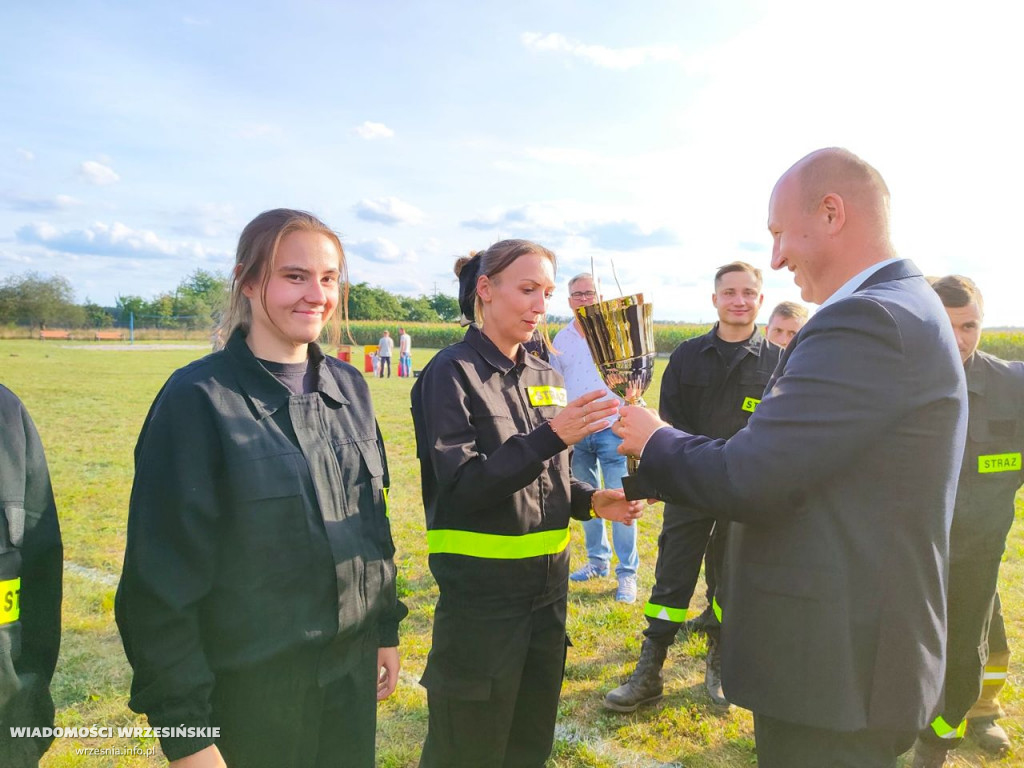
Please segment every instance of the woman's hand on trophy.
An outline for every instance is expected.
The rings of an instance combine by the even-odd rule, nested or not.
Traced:
[[[646,502],[642,500],[632,501],[626,500],[624,492],[620,489],[607,489],[594,492],[591,502],[594,512],[598,517],[627,525],[631,525],[642,516]]]
[[[603,390],[594,390],[570,402],[549,424],[557,436],[568,446],[574,445],[588,435],[598,432],[608,426],[607,419],[614,415],[619,409],[618,401],[611,398],[601,400],[607,393]]]
[[[612,427],[614,434],[623,440],[617,450],[621,454],[638,458],[642,458],[643,451],[648,441],[655,431],[671,425],[661,419],[655,410],[636,406],[623,406],[620,410],[620,417]]]

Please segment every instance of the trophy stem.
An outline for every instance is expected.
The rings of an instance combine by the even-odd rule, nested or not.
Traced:
[[[635,475],[639,468],[640,458],[635,456],[627,456],[627,471],[629,475]],[[646,403],[642,396],[624,398],[628,405],[633,406],[646,407]]]

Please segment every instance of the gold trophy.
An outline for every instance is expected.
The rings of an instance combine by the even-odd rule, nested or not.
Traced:
[[[595,363],[602,378],[610,390],[630,405],[646,406],[642,396],[653,379],[655,352],[652,304],[643,302],[643,294],[635,294],[576,308],[576,314]],[[643,491],[635,475],[639,465],[639,458],[630,455],[627,459],[628,476],[623,477],[623,486],[627,499],[633,500],[647,498],[648,494]]]

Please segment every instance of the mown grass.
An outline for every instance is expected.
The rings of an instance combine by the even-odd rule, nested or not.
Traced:
[[[151,401],[171,371],[205,352],[201,349],[131,350],[75,349],[57,342],[0,341],[0,380],[23,398],[40,430],[48,455],[64,533],[66,561],[92,570],[66,570],[63,644],[54,686],[59,726],[146,724],[126,707],[131,676],[113,623],[113,585],[120,568],[135,439]],[[643,601],[652,583],[661,508],[653,506],[640,523],[641,601],[631,607],[613,602],[614,579],[571,586],[568,630],[574,642],[568,660],[555,748],[550,764],[559,768],[682,765],[692,768],[738,768],[756,763],[750,714],[736,708],[724,716],[714,715],[703,692],[703,640],[697,637],[672,647],[666,669],[667,694],[661,706],[623,717],[602,709],[601,697],[630,673],[639,651]],[[378,765],[394,768],[416,766],[426,727],[426,696],[417,683],[428,652],[436,588],[426,566],[426,550],[409,405],[410,379],[370,379],[370,384],[388,451],[392,480],[391,511],[400,569],[399,588],[411,611],[402,632],[403,673],[398,692],[380,707]],[[48,768],[79,766],[163,766],[162,757],[84,757],[74,754],[76,747],[152,747],[156,742],[112,739],[59,739],[41,763]],[[1024,532],[1012,532],[1000,586],[1012,645],[1024,648]],[[1003,701],[1010,716],[1002,721],[1024,753],[1020,667],[1013,669]],[[957,766],[1024,766],[1024,757],[989,760],[967,745],[956,755]],[[581,530],[574,525],[572,548],[573,565],[583,562]],[[659,359],[648,401],[655,407],[664,359]],[[414,368],[422,368],[431,352],[415,349]],[[693,607],[703,608],[703,592]]]

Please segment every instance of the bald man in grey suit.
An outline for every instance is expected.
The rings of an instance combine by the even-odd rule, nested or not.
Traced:
[[[622,452],[642,456],[638,479],[659,497],[713,511],[719,519],[733,521],[722,602],[723,685],[729,700],[753,711],[760,768],[890,767],[939,710],[944,666],[949,528],[966,427],[966,386],[956,345],[943,307],[913,262],[897,258],[889,238],[889,193],[877,170],[846,150],[826,148],[801,159],[778,180],[769,204],[769,228],[774,239],[772,268],[789,268],[804,299],[821,307],[787,347],[763,399],[746,427],[726,442],[673,430],[648,409],[625,408],[615,430],[623,440]]]

